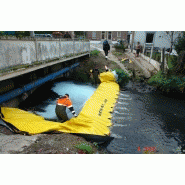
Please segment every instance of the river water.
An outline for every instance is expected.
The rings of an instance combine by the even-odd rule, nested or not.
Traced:
[[[141,154],[148,150],[154,153],[165,154],[185,153],[185,101],[181,99],[170,97],[166,97],[159,92],[153,91],[150,87],[143,84],[138,84],[131,82],[126,86],[126,90],[120,92],[120,95],[114,109],[113,117],[112,121],[113,125],[111,128],[111,135],[115,138],[108,145],[106,148],[110,153],[123,154]],[[59,82],[59,81],[51,85],[50,90],[45,90],[38,96],[37,92],[35,95],[39,100],[42,95],[46,95],[45,99],[34,103],[31,100],[31,104],[28,103],[29,110],[33,108],[36,113],[46,118],[53,119],[57,119],[55,112],[55,105],[57,97],[66,93],[70,95],[75,111],[79,114],[84,104],[91,96],[97,88],[89,84],[83,84],[70,81]],[[72,114],[67,110],[68,117],[71,118]]]

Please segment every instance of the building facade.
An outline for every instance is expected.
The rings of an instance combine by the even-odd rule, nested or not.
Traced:
[[[178,38],[181,34],[181,32],[175,31],[173,34],[173,41],[171,37],[171,32],[165,31],[134,31],[134,38],[133,36],[133,32],[128,32],[128,35],[130,35],[130,45],[132,42],[132,38],[133,40],[134,45],[136,45],[139,41],[142,46],[146,45],[145,44],[149,46],[154,46],[154,48],[166,48],[166,49],[171,47],[172,41],[174,45]]]
[[[87,34],[87,39],[92,40],[99,41],[104,40],[106,39],[110,41],[125,40],[127,39],[127,31],[88,31]]]

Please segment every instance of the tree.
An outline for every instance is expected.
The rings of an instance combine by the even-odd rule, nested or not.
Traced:
[[[172,48],[175,42],[174,38],[174,34],[178,34],[178,38],[179,37],[183,34],[182,33],[181,31],[166,31],[167,35],[169,35],[171,40],[170,50],[170,54],[172,52]]]
[[[179,55],[182,51],[185,51],[185,32],[183,32],[183,36],[178,38],[177,43],[175,45],[175,49]]]
[[[75,31],[75,37],[77,38],[81,37],[86,38],[87,33],[84,31]]]
[[[4,31],[0,31],[0,36],[3,36],[5,32]]]
[[[19,38],[30,36],[30,32],[28,31],[15,31],[15,35],[18,39]]]

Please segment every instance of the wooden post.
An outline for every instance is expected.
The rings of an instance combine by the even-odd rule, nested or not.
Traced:
[[[145,54],[145,50],[146,44],[144,44],[143,52],[143,56]]]
[[[163,74],[164,72],[164,58],[165,48],[162,48],[161,51],[161,68]]]
[[[136,31],[132,31],[132,37],[131,48],[131,52],[133,52],[134,47],[133,49],[134,39],[135,34],[134,36],[135,32]]]
[[[151,51],[150,59],[151,59],[153,54],[153,50],[154,46],[152,46]]]
[[[167,74],[168,70],[168,67],[166,57],[164,57],[164,74]]]

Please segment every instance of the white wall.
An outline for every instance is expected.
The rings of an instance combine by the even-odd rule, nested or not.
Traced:
[[[141,45],[144,45],[146,38],[146,36],[145,31],[136,31],[135,34],[134,39],[134,43],[137,44],[137,42],[140,42]]]
[[[170,35],[167,35],[165,31],[156,31],[154,35],[154,37],[153,41],[154,47],[165,48],[163,47],[167,48],[170,48],[171,43],[171,39]],[[140,41],[141,45],[144,45],[146,41],[146,31],[136,31],[135,34],[134,42],[136,45],[138,41],[139,43]],[[178,37],[178,33],[175,33],[174,36],[174,40]]]
[[[8,41],[0,40],[0,69],[11,66],[19,64],[30,64],[35,61],[41,61],[43,60],[57,58],[61,57],[65,55],[74,54],[89,51],[89,42],[75,41],[23,41]]]

